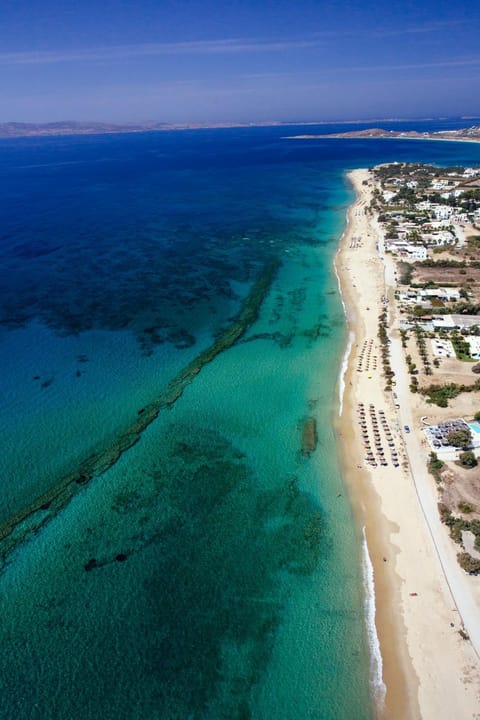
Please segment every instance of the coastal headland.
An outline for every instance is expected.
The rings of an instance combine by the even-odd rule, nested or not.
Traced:
[[[479,578],[468,575],[457,563],[455,547],[437,511],[438,491],[434,478],[427,470],[428,450],[417,420],[422,398],[410,392],[397,301],[397,265],[391,254],[385,252],[382,229],[371,203],[378,190],[373,172],[355,169],[348,176],[356,192],[356,199],[348,212],[348,222],[336,258],[336,267],[346,312],[350,338],[347,350],[348,362],[341,384],[344,389],[338,426],[343,466],[359,521],[364,527],[374,570],[376,617],[386,692],[378,691],[378,713],[380,718],[417,718],[436,720],[455,718],[477,718],[480,706],[480,688],[478,619],[480,607]],[[395,380],[389,383],[386,378],[386,356]]]
[[[472,127],[451,130],[433,131],[426,131],[422,132],[414,130],[388,130],[376,127],[338,133],[318,134],[307,134],[291,136],[287,139],[300,140],[331,139],[405,139],[428,140],[442,140],[466,142],[480,142],[480,126],[470,126]]]

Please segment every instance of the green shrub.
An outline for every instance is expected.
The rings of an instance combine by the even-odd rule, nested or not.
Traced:
[[[480,390],[480,381],[476,380],[473,384],[469,385],[453,383],[449,383],[442,385],[433,384],[421,389],[421,393],[427,396],[427,402],[442,407],[448,407],[448,400],[456,397],[463,392],[470,392]]]
[[[439,459],[436,453],[432,451],[430,454],[429,459],[429,467],[431,470],[438,471],[444,468],[444,462]]]
[[[460,512],[465,513],[463,514],[468,514],[472,513],[474,509],[473,508],[469,503],[462,501],[463,502],[459,502],[457,506]]]
[[[445,523],[450,526],[450,537],[458,544],[462,544],[462,533],[465,529],[463,521],[461,518],[454,518],[453,522],[449,522]]]
[[[459,454],[459,461],[462,466],[466,468],[472,468],[477,466],[478,462],[475,455],[472,451],[465,451]],[[468,511],[463,511],[466,512]]]
[[[457,553],[457,559],[460,565],[464,570],[470,574],[474,575],[478,575],[480,572],[480,560],[474,558],[467,552]]]

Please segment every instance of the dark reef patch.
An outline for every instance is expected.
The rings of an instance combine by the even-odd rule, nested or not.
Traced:
[[[168,441],[172,452],[163,457],[161,468],[161,492],[157,500],[170,509],[169,516],[156,540],[156,571],[145,584],[151,619],[155,619],[155,628],[149,644],[148,659],[154,681],[158,683],[164,717],[170,717],[168,710],[175,708],[178,717],[196,717],[200,707],[217,708],[215,716],[235,719],[249,716],[250,691],[261,677],[269,658],[282,613],[282,586],[277,572],[308,573],[315,568],[320,548],[321,524],[318,509],[309,497],[300,492],[294,479],[278,483],[277,490],[265,493],[235,449],[216,433],[195,428],[188,434],[196,439],[190,443],[178,442],[179,431],[174,428]]]
[[[142,457],[133,476],[117,478],[119,485],[109,506],[101,506],[104,486],[98,485],[93,495],[85,497],[86,522],[65,518],[69,543],[52,541],[36,596],[26,592],[16,603],[14,625],[0,628],[2,646],[1,675],[3,717],[41,720],[52,717],[112,720],[134,717],[180,720],[185,718],[242,720],[253,715],[256,689],[263,678],[285,616],[307,576],[317,569],[322,542],[322,523],[317,503],[299,488],[296,477],[270,478],[268,484],[252,470],[247,457],[217,431],[195,425],[173,424],[164,427],[155,442],[155,452]],[[20,694],[10,688],[22,686],[22,676],[37,678]]]
[[[135,488],[119,492],[106,519],[106,527],[121,523],[122,538],[114,540],[129,548],[118,552],[113,543],[109,556],[91,556],[84,565],[85,572],[92,572],[91,583],[100,580],[97,573],[108,572],[112,565],[123,563],[122,573],[128,573],[138,563],[145,563],[148,573],[136,594],[136,612],[117,618],[118,628],[130,624],[142,681],[155,691],[162,718],[227,717],[233,720],[249,717],[252,688],[259,682],[269,659],[286,600],[281,572],[303,576],[315,570],[320,552],[322,524],[319,509],[311,498],[299,490],[295,478],[279,479],[275,489],[266,491],[250,469],[244,456],[218,433],[204,428],[170,426],[164,434],[159,456],[142,469],[142,479]],[[120,677],[129,670],[121,664],[117,665]],[[145,519],[145,508],[151,511]],[[108,697],[103,702],[116,702]]]
[[[302,454],[305,456],[309,456],[313,452],[314,452],[317,446],[318,439],[316,423],[316,419],[312,417],[308,417],[303,421],[302,438]]]
[[[135,242],[121,229],[112,237],[86,234],[73,243],[69,238],[52,248],[45,240],[26,241],[11,248],[1,248],[0,259],[6,272],[0,288],[0,324],[9,329],[15,329],[36,318],[60,335],[76,335],[92,329],[113,330],[128,329],[135,334],[144,353],[151,354],[156,346],[167,341],[179,350],[193,346],[197,329],[212,315],[207,312],[207,305],[217,306],[226,298],[237,304],[240,299],[232,288],[232,282],[249,282],[272,254],[271,250],[260,245],[255,247],[236,236],[226,238],[224,232],[179,226],[169,229],[168,237],[136,228],[133,232]],[[88,362],[86,356],[80,355],[77,362]]]
[[[88,457],[72,472],[54,481],[49,489],[31,503],[10,517],[0,525],[0,556],[4,559],[13,548],[55,516],[70,500],[81,485],[94,477],[102,475],[119,460],[123,453],[137,443],[144,431],[158,415],[160,411],[170,408],[182,395],[185,389],[205,365],[213,361],[218,355],[234,345],[257,319],[260,308],[277,272],[279,261],[274,259],[264,266],[263,271],[245,301],[239,313],[233,321],[217,338],[214,343],[195,358],[169,383],[161,395],[144,408],[144,412],[136,417],[108,446],[100,449]],[[38,509],[47,503],[51,503],[51,512],[48,516],[36,517]],[[21,526],[18,533],[13,532],[17,526]]]

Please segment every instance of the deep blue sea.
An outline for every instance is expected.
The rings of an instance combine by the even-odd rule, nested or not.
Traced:
[[[345,341],[345,323],[332,262],[352,196],[344,171],[394,160],[480,165],[480,144],[385,140],[288,141],[284,136],[352,128],[288,127],[0,140],[0,426],[0,553],[0,713],[2,720],[309,720],[369,720],[374,715],[362,569],[361,530],[355,524],[340,471],[332,420],[336,412],[338,373]],[[302,452],[302,434],[308,417],[316,420],[319,444],[313,453]],[[402,128],[458,127],[461,123],[402,123]]]

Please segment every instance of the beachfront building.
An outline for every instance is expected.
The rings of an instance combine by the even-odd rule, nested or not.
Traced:
[[[412,260],[424,260],[428,258],[428,251],[424,245],[417,245],[409,242],[403,239],[388,239],[386,242],[386,249],[395,254],[402,255]]]
[[[438,299],[444,302],[452,301],[453,302],[458,302],[461,296],[459,290],[455,288],[437,287],[439,288],[431,288],[423,289],[419,291],[419,297],[422,299],[431,299],[433,298]]]
[[[459,290],[455,288],[450,288],[441,287],[437,288],[431,288],[416,290],[412,289],[406,292],[400,292],[398,296],[401,301],[411,304],[420,304],[435,299],[444,303],[449,302],[458,302],[461,296]]]
[[[471,422],[467,422],[462,418],[456,418],[423,428],[427,441],[434,452],[443,459],[448,460],[456,460],[463,448],[458,448],[449,444],[448,437],[449,433],[453,431],[464,430],[470,431],[472,440],[470,448],[478,456],[480,456],[480,423],[475,421]]]

